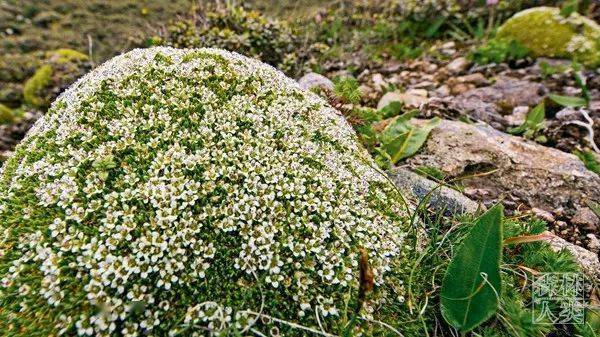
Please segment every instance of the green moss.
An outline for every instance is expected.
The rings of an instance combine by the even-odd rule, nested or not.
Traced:
[[[64,49],[58,49],[47,53],[47,57],[50,58],[56,57],[56,62],[60,63],[64,63],[80,61],[88,61],[88,56],[78,51],[70,49],[62,48]]]
[[[2,104],[0,104],[0,124],[4,124],[13,122],[15,119],[15,115],[12,109]]]
[[[562,58],[571,58],[591,67],[600,65],[600,28],[597,23],[575,12],[566,18],[561,16],[559,8],[545,7],[536,7],[518,13],[500,27],[497,37],[501,39],[514,40],[530,50],[533,56],[555,57]]]
[[[23,90],[24,102],[34,107],[41,107],[47,104],[44,99],[39,93],[50,84],[53,71],[52,67],[49,65],[44,65],[38,68],[32,77],[26,81]]]

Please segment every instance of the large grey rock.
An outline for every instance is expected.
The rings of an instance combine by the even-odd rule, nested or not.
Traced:
[[[467,176],[473,177],[462,180],[467,196],[488,204],[502,200],[509,210],[524,206],[541,209],[556,214],[568,220],[575,215],[576,210],[585,207],[589,200],[600,200],[600,177],[588,170],[576,156],[510,135],[501,132],[485,124],[468,124],[461,122],[443,120],[439,126],[433,130],[425,145],[418,154],[408,159],[408,164],[413,167],[424,166],[434,167],[445,173],[449,178]]]
[[[410,196],[413,201],[418,202],[422,201],[424,198],[428,198],[427,207],[435,212],[442,212],[446,215],[461,214],[475,214],[481,206],[458,191],[439,184],[407,169],[398,166],[388,173],[391,179],[401,191]]]

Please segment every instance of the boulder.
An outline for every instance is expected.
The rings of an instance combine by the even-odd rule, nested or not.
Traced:
[[[559,8],[547,7],[536,7],[519,12],[509,19],[498,29],[497,38],[516,41],[528,49],[535,56],[575,59],[591,67],[600,66],[600,26],[592,20],[574,12],[567,17],[562,16]]]
[[[390,178],[403,193],[415,203],[421,202],[427,197],[427,208],[435,212],[441,212],[447,216],[467,214],[474,214],[480,209],[480,205],[462,194],[461,192],[442,185],[438,183],[402,167],[395,167],[389,174]]]
[[[373,320],[396,326],[398,316],[409,309],[404,301],[413,245],[419,242],[409,220],[407,205],[361,144],[345,119],[314,93],[301,89],[298,83],[258,60],[217,49],[181,49],[159,48],[138,49],[119,56],[92,71],[59,96],[47,113],[40,118],[0,171],[0,303],[11,303],[0,310],[1,317],[12,317],[4,332],[12,336],[75,334],[97,336],[120,335],[125,328],[128,334],[158,336],[224,334],[250,328],[270,334],[277,328],[267,323],[270,316],[298,326],[315,326],[315,318],[333,332],[343,328],[355,310],[360,291],[370,292],[365,303]],[[385,335],[390,332],[384,325],[359,324],[352,330],[359,334]],[[285,335],[302,336],[307,332],[299,329]]]
[[[465,188],[467,195],[488,205],[502,200],[510,211],[524,207],[537,208],[552,213],[559,213],[567,219],[572,219],[577,209],[583,209],[589,200],[600,200],[600,176],[588,170],[580,160],[574,155],[506,134],[484,124],[467,124],[462,122],[443,120],[439,126],[432,131],[428,140],[420,152],[406,161],[411,167],[430,166],[442,171],[448,178],[471,177],[461,181]]]

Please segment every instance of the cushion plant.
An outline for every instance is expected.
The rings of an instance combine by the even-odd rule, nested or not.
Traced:
[[[311,331],[340,334],[349,327],[365,335],[386,334],[405,310],[403,281],[408,273],[406,260],[415,242],[402,198],[359,144],[351,128],[339,114],[316,95],[300,89],[296,83],[268,65],[233,53],[214,49],[181,50],[159,47],[136,50],[114,58],[82,78],[56,100],[46,115],[39,120],[0,171],[0,330],[8,336],[146,336],[204,335],[210,333],[302,336]]]

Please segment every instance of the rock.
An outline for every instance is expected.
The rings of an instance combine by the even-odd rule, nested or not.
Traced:
[[[596,235],[592,234],[587,234],[586,237],[588,239],[588,243],[587,245],[590,251],[591,251],[597,254],[600,253],[600,240]]]
[[[469,83],[459,82],[453,79],[449,79],[447,82],[450,87],[450,91],[452,95],[456,95],[454,96],[460,95],[470,90],[475,88],[475,85]]]
[[[511,112],[516,106],[532,106],[537,104],[543,99],[544,88],[541,84],[533,82],[500,77],[495,84],[491,86],[472,89],[456,97],[452,103],[452,107],[457,110],[462,111],[477,120],[483,121],[501,130],[510,123],[502,116]]]
[[[598,227],[600,224],[600,220],[596,214],[588,207],[582,207],[576,211],[575,215],[571,219],[571,223],[580,227],[584,229],[588,232],[597,232]]]
[[[566,18],[560,14],[560,9],[549,7],[536,7],[519,12],[509,19],[498,29],[497,39],[515,40],[525,47],[535,56],[542,56],[558,58],[576,59],[592,68],[600,64],[600,26],[594,21],[579,14],[575,11]]]
[[[450,73],[454,74],[458,74],[464,72],[469,66],[471,62],[466,58],[461,56],[457,58],[452,61],[447,65],[446,64],[446,68]]]
[[[563,209],[565,218],[575,216],[575,210],[586,207],[587,200],[600,200],[600,177],[587,169],[576,156],[504,133],[484,124],[473,125],[454,121],[443,120],[439,126],[432,131],[425,145],[417,154],[406,160],[410,167],[429,166],[439,169],[450,178],[478,175],[461,181],[467,190],[477,191],[477,195],[469,195],[488,205],[503,199],[509,210],[521,204],[530,208],[538,208],[547,212]]]
[[[28,111],[14,123],[4,125],[0,125],[0,158],[0,162],[7,158],[14,148],[23,138],[32,125],[41,117],[42,113],[37,111]]]
[[[548,231],[543,233],[554,237],[548,242],[554,251],[560,251],[564,249],[568,250],[574,257],[576,262],[580,266],[582,271],[589,276],[596,279],[600,278],[600,262],[597,254],[594,253],[579,246],[573,244],[559,237]]]
[[[435,94],[439,97],[445,97],[449,95],[450,95],[450,88],[448,87],[449,86],[445,84],[435,89]]]
[[[330,91],[333,91],[334,87],[334,83],[329,79],[321,74],[315,73],[307,73],[298,80],[299,85],[306,90],[318,89]]]
[[[394,101],[402,102],[406,107],[413,108],[418,108],[419,106],[427,101],[427,98],[422,96],[412,94],[395,92],[389,92],[385,94],[380,100],[377,105],[377,109],[380,109],[386,106],[390,103]]]
[[[421,89],[432,89],[434,88],[436,84],[434,82],[427,80],[425,81],[421,81],[414,84],[410,85],[410,88]]]
[[[429,200],[427,206],[432,210],[436,212],[443,212],[446,216],[464,214],[474,214],[480,209],[480,205],[457,191],[448,187],[442,186],[437,183],[407,169],[400,167],[395,167],[389,174],[391,179],[401,191],[411,196],[414,202],[419,202],[428,196]],[[429,194],[431,190],[435,191]]]
[[[515,107],[510,115],[505,116],[505,118],[509,126],[518,126],[524,123],[526,119],[527,114],[530,110],[528,106],[519,106]]]
[[[377,73],[372,76],[372,80],[374,88],[379,91],[383,91],[388,87],[388,83],[384,80],[383,75],[379,73]]]
[[[405,93],[405,94],[410,95],[425,97],[425,98],[428,97],[428,91],[424,89],[408,89]]]
[[[477,86],[487,85],[489,83],[488,81],[483,74],[479,73],[475,73],[471,74],[462,76],[456,78],[456,81],[458,81],[458,83],[468,83],[473,84]]]
[[[538,208],[532,208],[531,212],[537,217],[547,222],[548,223],[552,223],[556,221],[556,220],[552,213],[549,212]]]

